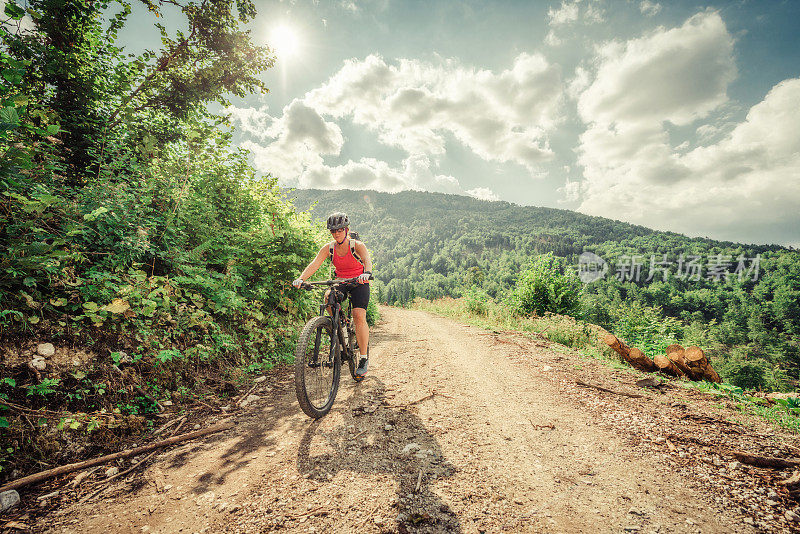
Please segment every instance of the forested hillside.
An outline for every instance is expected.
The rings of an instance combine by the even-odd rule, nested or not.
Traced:
[[[797,378],[800,361],[800,253],[775,245],[748,245],[684,236],[563,210],[520,206],[505,202],[488,202],[467,197],[410,191],[393,194],[359,191],[292,190],[288,195],[300,208],[313,206],[312,215],[319,220],[334,210],[346,211],[374,255],[376,276],[384,285],[379,294],[385,302],[403,304],[418,296],[429,298],[485,293],[485,298],[506,300],[521,274],[538,254],[553,253],[563,271],[578,271],[581,253],[592,252],[607,262],[607,273],[601,279],[582,285],[579,316],[647,347],[690,341],[701,344],[716,357],[724,378],[749,388],[789,388]]]
[[[162,47],[133,56],[121,47],[116,38],[131,12],[129,3],[31,0],[23,4],[7,0],[0,35],[0,155],[0,445],[0,480],[25,473],[34,467],[80,458],[154,424],[141,416],[158,413],[166,402],[189,404],[214,393],[229,395],[247,374],[290,357],[296,321],[311,307],[308,294],[288,295],[288,282],[317,246],[318,232],[279,198],[274,180],[258,178],[249,166],[246,153],[232,146],[225,117],[208,112],[207,104],[266,89],[257,76],[274,61],[268,48],[254,46],[241,26],[256,14],[249,0],[148,4],[154,25],[168,8],[182,16],[186,31],[162,31]]]

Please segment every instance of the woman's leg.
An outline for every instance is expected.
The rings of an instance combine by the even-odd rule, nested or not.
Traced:
[[[326,303],[328,302],[328,298],[331,291],[331,289],[327,289],[324,294],[324,299],[322,300]],[[332,316],[332,311],[330,306],[326,304],[326,309],[328,312],[328,314]]]
[[[369,327],[366,320],[366,309],[362,308],[353,308],[352,313],[354,321],[356,333],[356,338],[358,342],[359,348],[362,356],[366,357],[369,339]]]

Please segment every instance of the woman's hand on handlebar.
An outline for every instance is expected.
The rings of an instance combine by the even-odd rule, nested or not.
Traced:
[[[299,288],[303,285],[304,281],[302,278],[298,278],[292,282],[292,284],[295,288]]]
[[[368,283],[369,280],[372,279],[372,273],[366,270],[363,274],[359,275],[356,279],[357,283],[362,284]]]

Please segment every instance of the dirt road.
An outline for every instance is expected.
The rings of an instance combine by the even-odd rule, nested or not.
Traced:
[[[736,475],[731,465],[724,479],[691,469],[679,455],[696,450],[673,435],[683,423],[670,421],[664,429],[664,413],[702,411],[705,405],[684,390],[661,393],[637,389],[628,371],[612,370],[543,341],[536,342],[510,335],[498,335],[418,311],[382,307],[382,323],[372,330],[370,376],[357,385],[344,373],[337,403],[329,415],[315,423],[302,414],[295,400],[291,373],[287,370],[274,377],[259,394],[263,397],[236,418],[237,428],[169,451],[131,483],[121,483],[103,500],[65,509],[45,527],[54,532],[319,532],[752,532],[759,526],[758,509],[742,514],[747,498],[735,499],[724,485],[741,476],[742,488],[755,494],[749,471]],[[638,399],[577,386],[575,378],[644,396]],[[775,522],[767,530],[783,530],[787,524]]]

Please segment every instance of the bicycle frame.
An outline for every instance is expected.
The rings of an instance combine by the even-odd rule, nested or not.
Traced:
[[[355,283],[353,278],[346,280],[333,280],[321,282],[306,282],[305,284],[309,286],[320,285],[326,285],[331,287],[327,301],[320,304],[320,316],[326,315],[326,308],[330,306],[331,312],[331,317],[336,333],[332,341],[329,356],[328,362],[332,362],[335,356],[337,350],[343,349],[347,351],[347,344],[345,340],[345,333],[343,329],[343,324],[340,320],[340,315],[343,311],[342,303],[346,299],[346,295],[337,287],[341,284]],[[317,331],[315,339],[315,352],[318,352],[321,341],[321,332]]]

